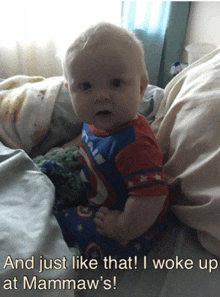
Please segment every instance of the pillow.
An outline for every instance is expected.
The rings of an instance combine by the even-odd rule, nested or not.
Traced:
[[[204,247],[216,255],[220,256],[220,47],[214,51],[186,68],[175,77],[166,87],[164,97],[152,127],[155,133],[160,147],[165,156],[165,170],[167,174],[167,179],[171,188],[172,198],[174,200],[172,209],[178,218],[187,225],[197,230],[199,240]],[[177,187],[180,191],[180,197],[175,190]]]
[[[142,102],[139,110],[141,114],[145,116],[150,124],[151,123],[154,121],[157,112],[159,108],[161,102],[164,95],[164,90],[156,86],[152,85],[148,85],[147,89],[143,98],[143,102]]]

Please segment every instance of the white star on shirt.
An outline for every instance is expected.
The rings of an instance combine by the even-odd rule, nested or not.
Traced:
[[[145,176],[141,176],[140,178],[140,182],[142,182],[147,181],[147,177]]]
[[[130,182],[132,181],[128,182],[128,186],[130,187],[134,185],[134,182]]]
[[[77,228],[80,233],[83,229],[83,226],[80,224],[81,225],[77,225]]]
[[[87,213],[89,212],[89,207],[87,206],[85,207],[83,207],[83,211]]]
[[[154,176],[156,180],[161,180],[161,176],[157,174]]]

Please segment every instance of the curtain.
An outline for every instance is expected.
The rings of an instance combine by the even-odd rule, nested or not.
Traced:
[[[173,62],[181,61],[182,54],[190,8],[190,2],[155,1],[147,2],[137,1],[133,2],[127,1],[123,1],[122,6],[122,26],[129,29],[131,31],[142,41],[145,53],[145,60],[149,74],[150,85],[151,84],[164,88],[171,78],[170,71],[171,66]]]
[[[111,22],[117,25],[121,24],[121,1],[96,1],[50,0],[6,0],[1,6],[0,31],[0,79],[20,74],[33,76],[38,75],[46,77],[57,76],[62,75],[62,61],[65,51],[70,43],[83,31],[90,26],[98,22],[103,21]]]

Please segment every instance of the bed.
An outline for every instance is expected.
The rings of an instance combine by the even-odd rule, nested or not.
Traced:
[[[54,185],[39,169],[33,160],[36,156],[43,155],[54,146],[58,146],[80,135],[81,122],[73,112],[68,94],[63,84],[63,77],[50,78],[18,76],[7,79],[0,83],[0,203],[0,245],[1,279],[0,296],[79,296],[91,297],[102,296],[151,297],[220,296],[220,270],[219,266],[220,248],[220,140],[219,106],[220,102],[220,47],[214,51],[186,68],[170,81],[165,90],[149,85],[140,111],[149,120],[156,135],[160,147],[165,156],[165,166],[172,204],[169,227],[158,245],[146,256],[114,262],[112,258],[106,260],[107,266],[93,262],[83,262],[76,249],[69,249],[64,240],[58,224],[52,212],[55,193]]]

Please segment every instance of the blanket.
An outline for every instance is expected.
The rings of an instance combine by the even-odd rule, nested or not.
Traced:
[[[63,77],[54,77],[46,79],[42,77],[31,77],[18,75],[5,80],[0,83],[0,139],[5,145],[15,149],[18,148],[22,149],[29,153],[33,147],[37,145],[45,136],[50,128],[50,124],[55,102],[61,85],[63,81]]]
[[[0,268],[0,296],[10,297],[15,296],[32,297],[45,297],[74,296],[74,289],[62,290],[52,288],[56,280],[76,279],[76,273],[71,267],[73,253],[69,250],[63,239],[61,231],[52,211],[54,200],[54,187],[50,180],[41,172],[23,150],[13,150],[6,147],[0,143]],[[41,269],[41,259],[52,259],[57,261],[65,259],[68,270],[63,266],[57,269]],[[42,284],[48,284],[51,279],[52,289],[48,289],[47,285],[43,286]],[[38,290],[38,284],[42,283],[41,289]],[[20,263],[16,265],[16,260]],[[46,266],[49,267],[49,261]],[[22,266],[25,263],[29,264]]]
[[[219,48],[192,64],[177,75],[167,86],[165,90],[164,97],[152,127],[156,135],[161,150],[166,155],[165,168],[168,182],[172,190],[173,196],[173,210],[179,219],[187,225],[197,230],[198,239],[205,248],[216,255],[220,256],[220,184],[219,180],[220,172],[220,89],[220,46]]]

